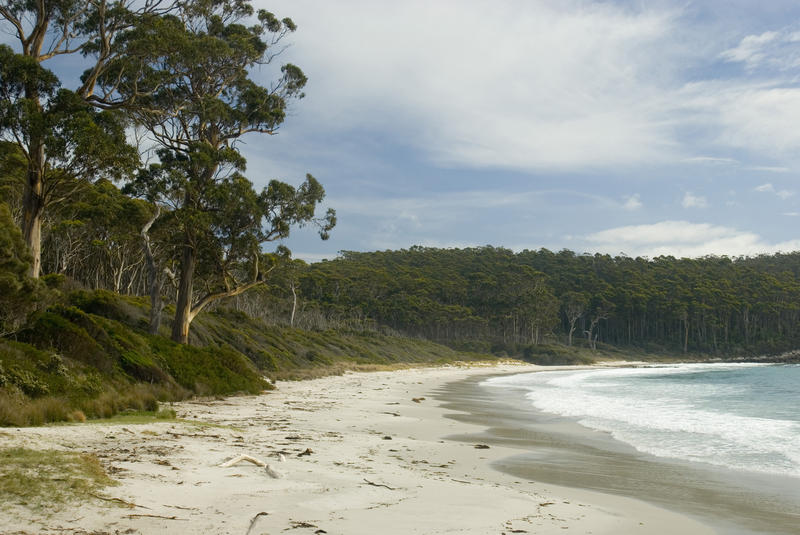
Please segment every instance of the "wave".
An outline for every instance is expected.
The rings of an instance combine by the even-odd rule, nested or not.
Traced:
[[[482,382],[483,386],[522,389],[526,391],[525,397],[536,409],[576,420],[586,427],[605,432],[645,453],[660,456],[724,466],[733,469],[788,475],[800,477],[800,421],[773,417],[758,413],[760,400],[754,398],[750,383],[754,376],[750,370],[764,366],[749,364],[684,364],[668,366],[535,373],[493,378]],[[792,400],[776,398],[787,403]],[[774,395],[769,402],[777,402]],[[735,381],[729,379],[735,373]]]

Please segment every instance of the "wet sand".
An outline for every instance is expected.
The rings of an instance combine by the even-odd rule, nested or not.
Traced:
[[[538,411],[525,399],[523,390],[483,387],[478,384],[486,378],[472,378],[445,385],[436,393],[444,407],[458,412],[447,417],[487,427],[482,433],[447,437],[468,442],[480,441],[525,450],[523,453],[494,461],[491,467],[527,480],[574,488],[587,489],[640,499],[686,515],[714,528],[720,533],[738,535],[800,533],[800,482],[795,478],[732,471],[710,465],[663,459],[642,453],[602,432],[591,430],[573,421]]]

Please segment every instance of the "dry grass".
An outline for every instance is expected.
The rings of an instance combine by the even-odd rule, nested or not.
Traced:
[[[86,501],[103,488],[115,484],[108,476],[96,457],[92,455],[51,450],[38,451],[25,448],[0,449],[0,504],[15,504],[43,512],[56,505],[74,501]]]

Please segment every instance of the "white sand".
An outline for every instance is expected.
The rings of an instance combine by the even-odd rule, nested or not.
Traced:
[[[568,489],[519,480],[489,468],[490,461],[521,452],[504,446],[478,450],[471,444],[444,440],[444,436],[481,431],[477,427],[444,417],[446,412],[429,394],[439,386],[474,374],[534,370],[534,366],[506,365],[491,367],[448,367],[372,373],[355,373],[309,381],[280,383],[276,393],[208,402],[187,402],[174,405],[179,417],[231,427],[202,427],[173,422],[143,425],[107,425],[95,424],[6,430],[0,437],[0,448],[21,445],[32,448],[66,449],[96,454],[120,485],[106,489],[105,494],[138,505],[128,509],[101,500],[78,507],[63,507],[47,516],[14,505],[0,515],[0,532],[110,533],[329,534],[557,533],[626,534],[708,534],[714,531],[688,518],[635,500],[576,489]],[[242,453],[264,460],[283,477],[271,478],[264,468],[245,462],[223,469],[219,464]],[[297,456],[309,448],[310,455]]]

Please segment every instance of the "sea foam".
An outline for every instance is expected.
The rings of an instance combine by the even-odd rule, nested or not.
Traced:
[[[645,453],[658,456],[713,464],[737,470],[779,474],[800,477],[800,420],[795,412],[796,400],[800,398],[800,366],[771,366],[747,364],[681,364],[670,366],[543,372],[493,378],[482,383],[485,387],[522,389],[533,406],[542,411],[573,419],[586,427],[605,432]]]

